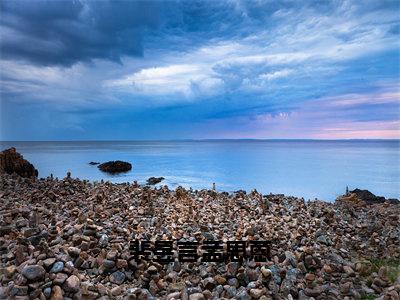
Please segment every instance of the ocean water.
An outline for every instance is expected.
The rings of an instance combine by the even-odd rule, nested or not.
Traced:
[[[304,140],[224,140],[220,141],[141,141],[123,142],[119,141],[93,142],[0,142],[1,150],[13,146],[39,170],[39,177],[48,177],[51,173],[56,177],[63,178],[69,170],[73,177],[92,180],[108,180],[114,182],[131,182],[135,180],[143,184],[149,176],[165,176],[163,183],[173,188],[180,185],[197,189],[211,188],[214,181],[219,191],[250,190],[254,188],[263,193],[279,193],[312,199],[316,198],[327,201],[333,201],[339,195],[343,194],[346,187],[367,189],[378,195],[394,198],[400,198],[400,141],[326,141]],[[110,160],[123,160],[132,163],[133,168],[130,172],[117,175],[109,175],[98,170],[97,166],[88,165],[90,161],[104,162]]]

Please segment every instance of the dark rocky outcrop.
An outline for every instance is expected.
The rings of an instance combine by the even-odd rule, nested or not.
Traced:
[[[374,195],[374,194],[367,190],[356,189],[352,191],[350,191],[346,194],[339,197],[338,197],[336,201],[344,203],[349,203],[353,204],[357,206],[363,206],[375,204],[390,203],[394,204],[398,204],[400,200],[394,199],[386,199],[385,197],[379,196]]]
[[[88,163],[91,165],[98,165],[101,163],[97,162],[94,162],[92,161]]]
[[[10,174],[15,173],[23,177],[38,177],[38,172],[31,163],[24,159],[22,155],[18,153],[14,147],[5,150],[0,153],[0,173],[6,173]]]
[[[350,192],[354,194],[360,199],[368,204],[384,203],[386,201],[385,197],[379,196],[375,196],[374,194],[367,190],[356,189]]]
[[[132,165],[130,163],[122,161],[116,160],[118,161],[111,161],[98,165],[98,167],[101,171],[109,173],[118,173],[130,171],[132,169]]]
[[[164,181],[164,177],[151,177],[147,179],[147,184],[150,185],[154,185],[161,182],[163,179]]]

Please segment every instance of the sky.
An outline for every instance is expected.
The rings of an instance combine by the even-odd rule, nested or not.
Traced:
[[[202,1],[16,1],[1,0],[0,6],[0,140],[135,140],[252,138],[259,139],[396,139],[400,138],[400,38],[400,1],[369,0],[365,1],[242,1],[238,0]]]

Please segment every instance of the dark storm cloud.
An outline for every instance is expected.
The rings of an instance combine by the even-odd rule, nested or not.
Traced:
[[[157,28],[160,22],[160,4],[156,2],[136,1],[132,2],[124,1],[111,3],[107,1],[86,2],[76,1],[39,1],[1,1],[0,31],[1,35],[1,58],[6,59],[13,59],[24,60],[39,65],[64,65],[68,66],[80,61],[90,61],[97,58],[119,61],[122,56],[139,56],[143,54],[142,43],[142,37],[145,30]]]
[[[104,59],[119,62],[123,56],[142,56],[144,52],[144,42],[148,47],[161,49],[181,47],[194,47],[210,39],[219,39],[237,36],[245,36],[254,33],[254,29],[261,25],[269,25],[272,13],[289,6],[282,2],[273,3],[260,1],[94,1],[48,1],[44,0],[32,1],[15,1],[5,0],[0,3],[0,46],[2,59],[21,60],[38,65],[52,65],[69,66],[81,61],[89,62],[94,59]]]

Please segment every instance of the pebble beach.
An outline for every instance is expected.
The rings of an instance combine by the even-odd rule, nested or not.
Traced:
[[[41,179],[2,174],[0,182],[0,210],[1,282],[0,299],[187,299],[191,300],[216,299],[399,299],[400,289],[399,265],[400,253],[400,205],[390,202],[368,205],[342,198],[333,203],[311,201],[283,195],[262,195],[255,190],[250,193],[239,191],[234,193],[178,188],[172,191],[166,186],[153,187],[129,183],[91,182],[67,176],[62,179],[49,178]],[[134,260],[128,246],[132,239],[153,241],[161,240],[202,242],[206,240],[235,241],[271,240],[271,258],[265,262],[246,261],[214,263],[197,262],[193,263],[180,262],[174,249],[174,262],[164,264],[149,260]]]

